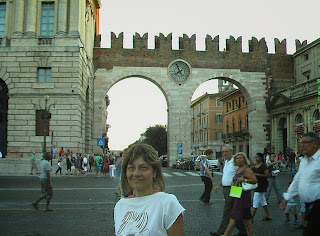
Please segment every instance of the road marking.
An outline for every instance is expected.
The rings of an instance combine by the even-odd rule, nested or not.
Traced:
[[[173,176],[167,173],[163,173],[164,176],[166,177],[170,177]]]
[[[172,174],[179,176],[186,176],[186,175],[179,172],[172,172]]]
[[[191,172],[186,172],[184,173],[188,174],[192,176],[196,176],[198,177],[201,175],[199,173]]]

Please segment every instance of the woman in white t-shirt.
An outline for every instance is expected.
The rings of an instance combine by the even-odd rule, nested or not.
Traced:
[[[146,144],[134,144],[123,155],[121,178],[121,185],[123,193],[127,197],[119,200],[116,205],[114,210],[115,232],[116,235],[160,235],[178,236],[183,235],[183,213],[185,210],[180,204],[175,196],[171,194],[163,193],[165,185],[160,163],[157,153],[152,147]]]

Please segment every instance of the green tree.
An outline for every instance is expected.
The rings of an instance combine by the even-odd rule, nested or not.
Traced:
[[[143,142],[148,144],[158,151],[158,156],[167,154],[167,129],[166,125],[154,125],[156,126],[148,127],[145,133],[143,134],[145,137],[143,141]]]

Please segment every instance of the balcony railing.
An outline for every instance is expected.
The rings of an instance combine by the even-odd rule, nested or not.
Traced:
[[[287,89],[277,92],[280,93],[293,100],[297,99],[301,97],[315,93],[317,93],[318,89],[317,84],[317,78],[313,79],[311,79],[305,82],[298,84],[292,86]]]
[[[53,38],[51,37],[39,37],[38,40],[38,45],[51,45],[53,40]]]

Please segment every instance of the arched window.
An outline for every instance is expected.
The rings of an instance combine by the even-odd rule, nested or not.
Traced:
[[[318,109],[316,109],[313,114],[313,115],[312,119],[313,117],[313,121],[320,120],[320,113]]]
[[[295,121],[296,119],[296,124],[300,123],[304,123],[304,120],[302,115],[300,114],[297,115]]]

